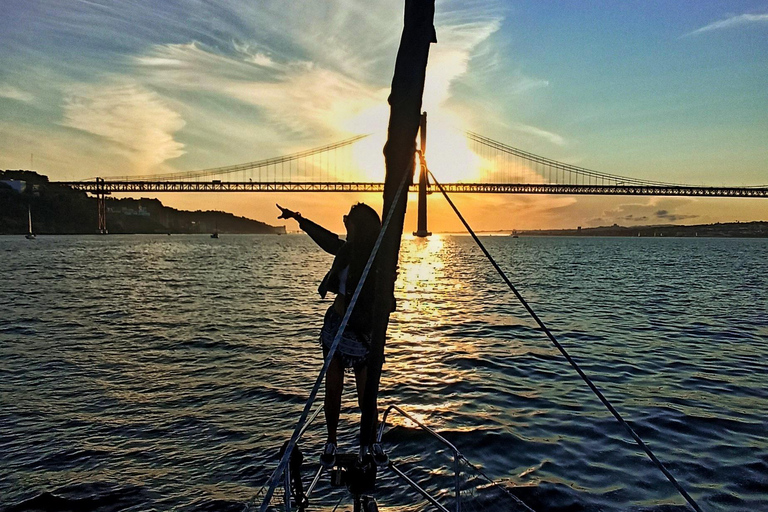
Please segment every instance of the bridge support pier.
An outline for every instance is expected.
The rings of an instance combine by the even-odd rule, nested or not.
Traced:
[[[426,149],[426,133],[427,113],[423,111],[420,121],[420,149],[419,154],[420,164],[420,168],[418,190],[418,204],[417,211],[418,215],[417,224],[417,231],[413,232],[413,236],[425,238],[431,235],[427,228],[427,194],[428,180],[427,167],[425,155]]]
[[[418,193],[418,206],[417,211],[418,213],[417,230],[412,234],[417,237],[429,237],[432,233],[427,230],[427,191],[428,179],[426,162],[422,154],[420,157],[421,161],[419,178]]]
[[[98,214],[98,234],[107,234],[108,232],[106,222],[106,204],[105,199],[107,194],[109,194],[104,187],[104,179],[100,178],[96,178],[97,186],[96,194]]]

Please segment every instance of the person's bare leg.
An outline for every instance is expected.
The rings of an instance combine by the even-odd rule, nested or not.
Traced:
[[[364,395],[364,391],[366,386],[367,376],[367,366],[363,366],[363,367],[355,369],[356,386],[358,398],[358,404],[362,412]],[[378,426],[378,418],[374,423],[372,436],[371,434],[370,439],[376,439],[376,430]]]
[[[339,420],[344,378],[344,370],[342,361],[338,357],[334,356],[331,361],[325,377],[325,391],[324,410],[328,434],[327,441],[337,444],[337,431]]]
[[[363,398],[364,392],[366,386],[367,374],[367,366],[364,366],[360,368],[355,368],[356,387],[359,407],[362,411]]]

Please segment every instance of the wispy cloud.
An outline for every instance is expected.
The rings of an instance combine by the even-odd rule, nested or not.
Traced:
[[[510,125],[510,128],[514,130],[532,135],[545,139],[556,145],[562,146],[566,145],[566,141],[564,137],[553,132],[525,124],[518,123]]]
[[[339,131],[338,121],[353,116],[362,109],[383,100],[387,97],[371,86],[334,70],[322,67],[310,61],[295,60],[287,63],[278,63],[262,52],[252,53],[242,46],[237,56],[217,54],[195,43],[157,46],[149,54],[134,58],[139,79],[150,86],[171,92],[185,91],[195,94],[216,95],[257,107],[262,117],[274,130],[293,133],[298,138],[324,136]],[[219,115],[237,117],[236,113],[223,111]]]
[[[21,90],[15,87],[5,84],[0,84],[0,97],[19,101],[29,103],[33,101],[35,97],[30,93]]]
[[[201,95],[217,96],[246,104],[257,109],[259,122],[266,123],[276,131],[286,133],[293,139],[320,139],[338,136],[351,125],[372,124],[360,118],[378,117],[377,107],[386,104],[391,70],[387,71],[385,80],[376,73],[366,77],[360,69],[381,68],[384,60],[391,69],[396,51],[397,40],[385,40],[391,48],[382,49],[383,42],[376,39],[375,33],[399,33],[399,29],[379,32],[377,25],[383,22],[363,13],[352,3],[340,1],[335,13],[327,20],[318,12],[316,19],[324,22],[309,25],[290,10],[273,18],[277,27],[292,21],[315,35],[310,39],[298,37],[289,53],[276,42],[253,39],[233,39],[228,48],[212,47],[199,42],[154,45],[146,53],[132,57],[136,80],[175,98],[181,90],[187,94],[185,103],[199,102]],[[432,48],[425,92],[424,108],[432,112],[440,108],[451,95],[451,86],[467,73],[468,63],[477,47],[499,29],[501,21],[499,17],[468,18],[457,15],[443,18],[438,28],[441,43]],[[373,26],[378,30],[363,30],[356,24],[350,25],[350,19],[358,16],[369,29]],[[220,115],[235,118],[239,114],[230,110]],[[327,27],[338,26],[340,30],[327,33]],[[323,33],[317,33],[319,24],[326,27]],[[345,30],[344,26],[352,28],[353,37]],[[385,119],[380,125],[382,132],[387,124]],[[398,18],[390,16],[387,25]]]
[[[675,214],[670,212],[667,210],[659,210],[655,212],[655,218],[671,221],[673,222],[681,220],[688,219],[696,218],[699,216],[697,215]]]
[[[768,13],[763,14],[746,14],[734,15],[719,21],[714,22],[695,30],[683,35],[682,37],[686,37],[717,30],[728,29],[743,26],[757,24],[768,24]]]
[[[101,85],[81,85],[71,87],[63,105],[64,119],[62,125],[84,131],[101,137],[112,143],[115,152],[130,161],[134,172],[149,171],[167,160],[182,156],[184,145],[174,139],[174,134],[182,128],[185,123],[181,116],[167,105],[158,94],[134,82],[117,78],[114,82]]]
[[[510,69],[506,64],[509,59],[502,49],[505,35],[500,33],[510,10],[507,4],[490,1],[480,3],[465,2],[466,8],[455,6],[457,10],[444,16],[444,26],[438,25],[438,43],[430,53],[430,67],[428,71],[428,86],[431,75],[448,87],[445,94],[439,95],[443,103],[450,107],[466,128],[482,130],[484,134],[490,130],[514,131],[546,140],[554,145],[566,145],[564,137],[550,131],[523,123],[511,122],[503,106],[519,101],[529,101],[532,93],[550,86],[549,80],[530,76],[517,67]],[[439,62],[441,51],[453,57],[453,65],[444,67],[455,72],[449,76],[435,73],[432,68],[433,62]],[[460,46],[455,52],[446,51],[453,40]],[[425,104],[427,100],[428,87],[425,91]]]
[[[650,198],[646,201],[641,203],[628,203],[620,204],[608,210],[604,210],[600,216],[589,221],[589,225],[596,225],[618,223],[622,225],[653,224],[660,222],[674,222],[701,217],[699,215],[679,212],[690,208],[696,201],[689,199],[667,198]]]
[[[34,153],[34,170],[47,175],[54,180],[63,180],[86,179],[96,176],[123,175],[133,164],[122,155],[115,152],[113,145],[95,143],[92,137],[83,136],[82,131],[60,128],[52,136],[51,127],[28,125],[20,129],[19,124],[0,121],[0,140],[5,145],[0,153],[0,169],[26,169],[30,164],[30,154]]]
[[[472,55],[476,48],[498,30],[502,19],[490,18],[484,20],[469,22],[463,22],[456,20],[451,24],[438,27],[439,32],[438,37],[439,43],[431,49],[424,94],[425,108],[433,110],[448,100],[451,94],[450,89],[453,84],[467,73]]]
[[[235,51],[240,53],[245,56],[245,60],[262,67],[273,68],[278,65],[269,55],[268,53],[256,47],[255,49],[251,44],[237,41],[233,41],[233,47]]]
[[[40,17],[49,41],[71,41],[74,48],[66,70],[50,67],[58,73],[46,82],[57,86],[56,94],[48,94],[62,108],[60,125],[98,136],[122,159],[132,162],[131,173],[164,163],[184,167],[212,166],[268,156],[344,136],[351,130],[386,129],[387,97],[402,24],[402,3],[351,0],[303,1],[289,7],[281,0],[268,0],[252,3],[230,0],[210,0],[189,13],[185,1],[171,0],[157,6],[136,2],[104,4],[80,1],[59,13]],[[476,3],[445,0],[436,20],[440,43],[431,49],[424,107],[434,115],[439,111],[457,114],[454,86],[469,77],[473,63],[502,24],[504,12],[495,1]],[[31,102],[27,93],[0,85],[0,96]],[[72,73],[74,63],[83,66]],[[531,82],[522,88],[540,86]]]

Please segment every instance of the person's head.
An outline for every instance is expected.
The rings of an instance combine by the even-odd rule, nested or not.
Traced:
[[[348,214],[344,216],[344,223],[347,230],[347,239],[351,242],[356,243],[360,243],[366,246],[373,246],[381,228],[381,222],[378,215],[374,209],[363,203],[358,203],[352,206]]]

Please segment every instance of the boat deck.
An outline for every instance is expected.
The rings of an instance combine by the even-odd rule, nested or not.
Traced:
[[[388,417],[392,414],[397,414],[409,420],[443,447],[440,451],[445,457],[441,467],[436,468],[429,465],[417,455],[400,453],[395,458],[391,452],[388,465],[376,468],[375,474],[361,473],[357,465],[357,453],[337,453],[336,464],[332,470],[322,468],[315,460],[301,465],[303,491],[308,498],[308,505],[304,511],[354,511],[354,493],[374,496],[377,502],[376,510],[396,510],[406,512],[420,512],[430,510],[445,512],[464,512],[483,511],[534,512],[505,487],[489,479],[481,470],[471,463],[445,438],[396,405],[390,405],[384,412],[376,440],[381,444]],[[290,469],[283,474],[283,486],[272,497],[270,510],[299,510],[295,498],[290,495],[296,491]],[[318,416],[322,406],[315,411],[302,433]],[[375,481],[375,489],[370,487]]]

